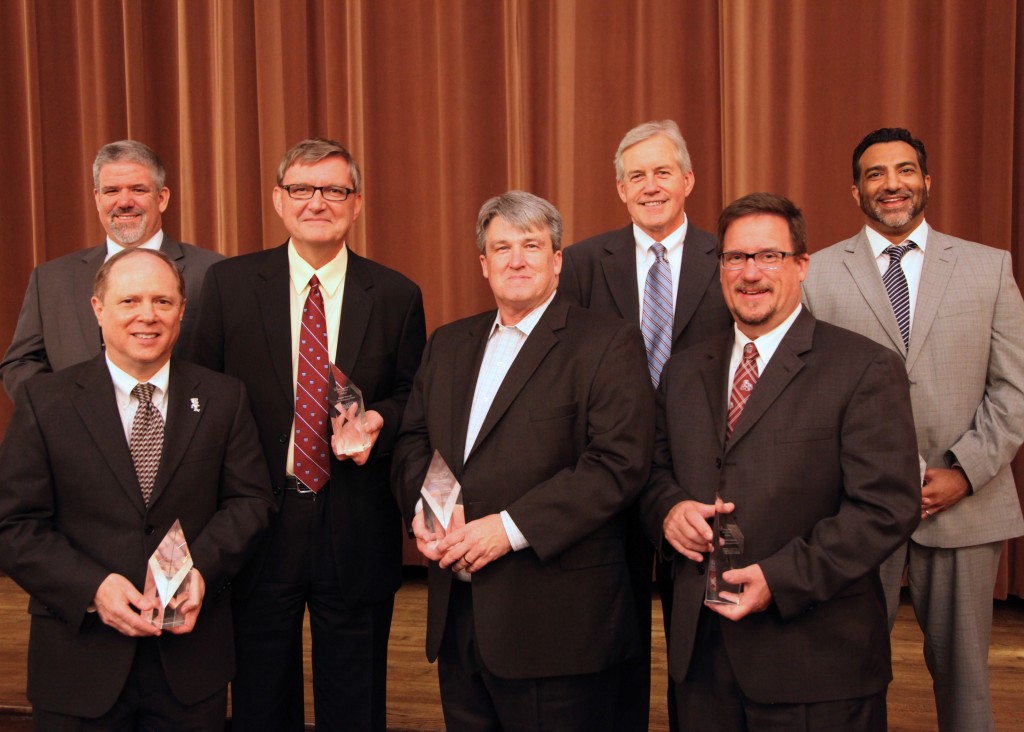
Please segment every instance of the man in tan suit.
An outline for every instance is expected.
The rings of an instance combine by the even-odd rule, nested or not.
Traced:
[[[908,372],[920,455],[927,464],[923,477],[921,523],[912,538],[881,567],[891,625],[895,619],[902,573],[908,566],[910,594],[925,640],[925,658],[933,679],[940,730],[992,730],[994,726],[988,683],[987,659],[992,617],[992,593],[1003,540],[1024,534],[1024,523],[1010,465],[1024,438],[1024,303],[1013,277],[1010,253],[942,234],[930,228],[924,220],[930,182],[924,145],[903,128],[886,128],[870,133],[853,153],[853,196],[866,216],[863,231],[814,255],[804,285],[804,300],[816,317],[862,333],[902,354]]]

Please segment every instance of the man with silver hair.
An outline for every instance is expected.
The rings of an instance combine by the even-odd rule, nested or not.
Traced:
[[[204,275],[209,265],[222,258],[220,254],[176,241],[162,231],[162,215],[171,200],[164,165],[152,149],[137,140],[123,140],[100,147],[93,164],[94,200],[102,224],[107,234],[106,242],[85,250],[66,255],[37,266],[31,274],[12,342],[0,362],[0,375],[11,400],[21,384],[36,374],[55,371],[98,355],[102,348],[102,340],[90,304],[94,277],[105,260],[125,248],[138,247],[162,251],[184,274],[188,302],[175,355],[181,356],[190,340]]]
[[[625,134],[614,156],[617,192],[633,221],[629,226],[578,242],[565,250],[559,290],[579,304],[641,325],[647,353],[647,372],[654,387],[658,386],[661,370],[671,354],[728,329],[733,321],[724,303],[719,282],[714,236],[693,226],[685,213],[685,202],[696,182],[687,146],[674,120],[644,122]],[[640,631],[646,652],[627,672],[619,711],[618,729],[647,729],[650,691],[651,579],[654,550],[635,517],[630,524],[630,558]],[[671,580],[668,563],[658,563],[657,574],[667,633],[671,607]],[[675,729],[674,696],[668,697],[671,726]]]
[[[653,394],[644,370],[642,339],[636,325],[580,308],[555,291],[561,264],[561,217],[551,204],[529,193],[512,190],[483,204],[476,228],[482,270],[498,308],[439,328],[432,338],[416,378],[395,452],[394,491],[420,550],[429,560],[427,657],[437,661],[442,704],[448,730],[617,730],[613,714],[622,664],[639,652],[625,551],[624,509],[636,498],[646,478],[653,450]],[[445,532],[428,530],[418,498],[436,450],[461,485],[463,503]]]

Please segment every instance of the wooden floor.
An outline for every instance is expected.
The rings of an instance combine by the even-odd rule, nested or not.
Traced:
[[[397,597],[389,654],[388,722],[390,730],[443,731],[435,666],[427,663],[423,652],[426,588],[423,576],[410,576]],[[897,732],[932,732],[937,728],[930,682],[921,653],[921,636],[909,605],[903,604],[893,636],[894,681],[888,693],[890,730]],[[1013,599],[996,603],[992,645],[990,655],[991,680],[998,731],[1024,730],[1024,600]],[[0,576],[0,731],[13,732],[30,729],[24,719],[30,710],[24,694],[28,620],[25,594],[8,578]],[[651,732],[668,731],[665,709],[666,670],[663,634],[656,632],[654,646]],[[312,721],[312,701],[309,689],[309,660],[307,639],[307,720]],[[661,629],[660,605],[655,601],[655,629]]]

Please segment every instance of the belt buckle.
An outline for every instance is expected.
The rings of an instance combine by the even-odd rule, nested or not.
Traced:
[[[307,486],[300,480],[296,477],[292,476],[286,476],[286,489],[293,491],[298,494],[314,494],[317,492]]]

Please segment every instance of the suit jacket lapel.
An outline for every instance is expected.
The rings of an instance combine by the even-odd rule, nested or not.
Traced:
[[[201,383],[190,370],[187,365],[174,361],[171,366],[168,390],[167,416],[165,421],[163,447],[161,458],[150,500],[150,508],[154,505],[174,474],[185,454],[195,431],[203,416],[203,411],[212,396],[202,389]]]
[[[916,300],[906,364],[908,372],[912,369],[920,353],[938,313],[943,296],[949,283],[956,260],[956,253],[953,242],[944,235],[932,229],[929,232],[928,245],[924,254],[924,263]]]
[[[906,348],[886,290],[882,282],[877,263],[866,235],[863,230],[846,249],[852,255],[845,259],[846,265],[858,288],[892,343],[894,350],[906,357]]]
[[[727,453],[753,427],[805,365],[802,357],[812,346],[815,320],[805,308],[799,315],[785,336],[759,379],[742,412],[726,448]]]
[[[727,388],[728,369],[734,338],[734,331],[730,328],[723,336],[714,338],[707,344],[706,359],[699,370],[702,380],[719,448],[723,447],[727,421],[727,403],[728,399]]]
[[[707,289],[709,282],[718,271],[718,262],[715,256],[715,243],[712,237],[698,239],[691,235],[693,228],[688,228],[688,234],[684,244],[682,261],[676,300],[676,307],[674,315],[672,341],[676,341],[696,311]]]
[[[569,309],[568,302],[557,295],[543,315],[523,345],[507,373],[492,402],[473,447],[473,451],[485,440],[522,390],[548,353],[558,342],[556,331],[564,327]]]
[[[451,418],[451,427],[453,458],[461,468],[464,464],[467,433],[474,395],[475,387],[485,350],[488,337],[496,315],[495,311],[490,311],[475,319],[461,341],[457,344],[451,371],[452,376],[450,405],[452,405]],[[450,466],[458,477],[462,473],[453,466]]]
[[[607,256],[601,259],[601,266],[609,290],[622,318],[630,322],[640,323],[639,297],[636,290],[637,284],[636,246],[631,225],[615,233],[613,240],[606,245]]]
[[[106,258],[106,243],[84,251],[79,261],[80,265],[75,270],[72,296],[74,300],[73,306],[78,319],[83,340],[86,345],[86,353],[95,354],[99,352],[102,341],[99,327],[91,303],[91,298],[93,293],[95,276]]]
[[[351,376],[372,314],[373,302],[368,292],[374,285],[371,275],[364,266],[364,260],[349,249],[341,316],[341,321],[334,362],[343,373]]]
[[[264,327],[263,329],[267,344],[267,352],[279,385],[290,405],[294,397],[290,308],[290,292],[287,243],[271,251],[259,273],[261,280],[257,287],[258,300]],[[252,339],[258,338],[258,334],[251,334]]]
[[[107,463],[130,502],[141,515],[145,515],[146,509],[118,408],[112,380],[104,356],[100,355],[94,358],[82,373],[77,382],[82,389],[71,397],[72,404],[98,448],[97,452]]]

